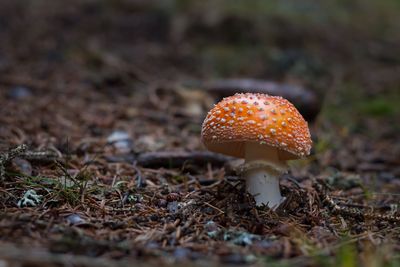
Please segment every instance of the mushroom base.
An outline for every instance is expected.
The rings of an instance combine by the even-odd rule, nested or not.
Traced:
[[[249,193],[254,196],[257,206],[266,205],[270,208],[276,209],[283,200],[280,190],[279,181],[279,176],[286,171],[287,168],[285,162],[279,160],[277,149],[266,146],[261,146],[256,143],[246,143],[246,153],[245,158],[246,162],[242,168],[242,175],[246,182],[246,188]]]
[[[283,200],[281,195],[278,176],[279,174],[272,170],[268,170],[267,171],[265,167],[263,168],[252,169],[248,170],[243,174],[246,181],[246,186],[247,192],[254,196],[257,206],[266,205],[272,209],[276,209]]]

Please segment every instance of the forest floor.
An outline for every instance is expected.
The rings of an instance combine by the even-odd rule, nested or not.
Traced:
[[[390,4],[375,6],[370,0],[362,7],[369,12],[367,21],[362,14],[351,15],[351,21],[314,21],[276,10],[269,14],[237,13],[235,7],[212,7],[193,4],[174,7],[139,2],[134,4],[125,1],[99,2],[84,1],[66,6],[60,3],[9,1],[0,10],[0,128],[0,266],[127,266],[135,263],[139,266],[169,264],[186,266],[190,263],[199,265],[240,264],[263,266],[397,266],[400,262],[400,142],[398,118],[400,114],[400,60],[399,35],[394,35],[398,19]],[[202,86],[202,81],[232,77],[256,78],[308,88],[317,96],[318,104],[309,119],[314,145],[311,157],[290,163],[290,172],[281,178],[281,188],[286,201],[275,211],[255,206],[254,201],[244,190],[244,183],[235,173],[228,159],[205,151],[200,140],[201,124],[207,112],[220,98]],[[316,12],[328,12],[333,7],[321,5]],[[207,17],[201,9],[216,11]],[[271,27],[271,23],[279,24],[281,32]],[[386,32],[379,31],[384,23]]]

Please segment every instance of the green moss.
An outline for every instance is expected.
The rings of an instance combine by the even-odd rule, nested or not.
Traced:
[[[357,252],[355,247],[354,244],[350,243],[340,247],[336,256],[336,262],[335,266],[342,267],[355,267],[359,266],[358,263],[357,256]]]
[[[326,97],[330,100],[326,102],[321,113],[321,120],[327,120],[334,124],[345,128],[350,132],[361,129],[363,121],[367,118],[378,119],[382,117],[393,119],[400,115],[400,95],[396,89],[386,90],[385,93],[377,94],[373,95],[368,93],[362,86],[354,82],[351,82],[336,90],[335,94]]]
[[[370,99],[368,99],[364,101],[359,104],[359,109],[363,115],[364,114],[374,116],[391,116],[395,115],[399,113],[400,107],[399,103],[400,99],[395,99],[388,97],[383,96],[381,97]]]

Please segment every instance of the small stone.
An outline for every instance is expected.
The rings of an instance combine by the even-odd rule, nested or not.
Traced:
[[[32,96],[32,92],[30,88],[23,86],[18,86],[11,88],[8,93],[8,97],[11,99],[16,100],[22,100],[28,98]]]
[[[14,158],[12,161],[12,168],[17,172],[23,174],[27,176],[31,176],[32,174],[32,166],[29,161],[26,160],[21,158]]]
[[[78,214],[72,214],[68,216],[67,215],[66,221],[67,219],[68,224],[73,225],[80,225],[88,223],[85,221],[87,220],[82,219]]]
[[[127,132],[119,130],[115,131],[107,137],[107,141],[108,143],[113,145],[115,148],[121,152],[126,152],[126,153],[131,151],[133,146],[133,142],[130,136]]]

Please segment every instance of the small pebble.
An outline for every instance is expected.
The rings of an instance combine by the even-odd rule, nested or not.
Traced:
[[[72,214],[68,216],[67,215],[66,221],[67,219],[68,224],[73,225],[78,225],[85,224],[86,222],[85,220],[81,218],[78,214]]]
[[[127,153],[131,151],[133,146],[133,142],[128,132],[117,130],[111,134],[107,137],[107,141],[108,143],[113,145],[119,152]]]
[[[25,175],[27,176],[31,176],[32,174],[32,166],[29,161],[26,160],[21,158],[14,158],[12,161],[12,166],[15,171]]]
[[[32,93],[31,89],[24,86],[18,86],[11,88],[8,92],[8,96],[10,99],[17,100],[22,100],[28,98],[32,96]]]

